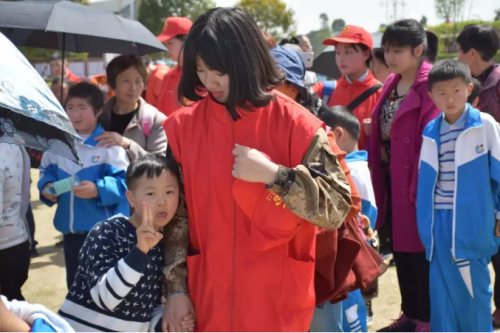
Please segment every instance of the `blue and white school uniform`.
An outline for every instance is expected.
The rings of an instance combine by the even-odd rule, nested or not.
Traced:
[[[368,155],[366,151],[356,151],[346,155],[346,163],[350,170],[353,180],[362,200],[362,208],[361,213],[369,218],[372,229],[374,229],[377,217],[377,210],[371,178],[370,172],[368,166]],[[342,301],[343,315],[343,332],[367,332],[367,311],[365,303],[360,289],[348,293],[348,298]]]
[[[500,202],[500,127],[492,117],[467,105],[465,112],[453,125],[447,124],[443,114],[430,122],[424,130],[419,173],[417,201],[417,213],[419,234],[426,251],[427,258],[430,262],[431,327],[433,331],[492,331],[491,310],[491,299],[492,295],[488,265],[491,255],[498,252],[499,240],[494,234],[496,219],[500,218],[499,206]]]
[[[368,165],[368,155],[367,151],[361,150],[347,154],[346,159],[347,166],[349,167],[353,180],[362,200],[362,206],[361,213],[369,218],[372,230],[373,229],[374,231],[378,213],[372,184],[370,171]]]

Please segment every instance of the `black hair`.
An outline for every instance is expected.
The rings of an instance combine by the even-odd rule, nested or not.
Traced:
[[[461,50],[465,53],[469,52],[471,49],[475,49],[480,55],[483,61],[492,61],[500,47],[500,42],[497,33],[493,27],[475,24],[469,25],[464,28],[457,38],[457,42],[459,45]]]
[[[388,68],[388,66],[385,60],[385,56],[384,51],[383,49],[377,49],[373,51],[373,55],[374,59],[376,59],[380,61],[384,66]]]
[[[62,55],[58,52],[53,53],[50,57],[49,60],[49,62],[50,62],[58,60],[62,60]]]
[[[388,26],[383,35],[382,40],[382,46],[386,48],[391,46],[396,47],[405,47],[409,46],[413,49],[421,45],[425,46],[423,55],[431,62],[435,60],[438,52],[438,39],[436,35],[430,32],[427,32],[419,22],[413,19],[404,19],[396,22]]]
[[[365,62],[367,68],[370,68],[373,60],[373,54],[369,47],[364,44],[359,43],[357,44],[351,44],[354,49],[356,52],[360,52],[369,51],[369,57]]]
[[[468,98],[467,102],[472,105],[475,100],[479,97],[482,87],[482,85],[480,81],[475,78],[472,78],[473,89],[471,93]]]
[[[428,76],[428,88],[430,92],[434,84],[440,82],[452,80],[458,78],[462,79],[467,85],[472,82],[472,78],[469,67],[466,64],[459,60],[451,59],[445,59],[447,60],[442,60],[436,63],[431,70]]]
[[[183,34],[179,34],[173,37],[183,42],[185,42],[185,41],[187,37],[187,35]]]
[[[67,100],[69,101],[70,98],[75,97],[85,99],[93,108],[95,114],[101,110],[104,106],[104,102],[103,95],[100,89],[96,86],[90,83],[86,82],[80,82],[69,89]]]
[[[282,46],[287,44],[291,44],[298,45],[300,42],[299,36],[295,36],[288,38],[284,38],[279,42],[279,46]]]
[[[107,65],[106,70],[107,81],[109,86],[113,89],[116,89],[116,80],[118,75],[132,67],[134,67],[137,69],[143,80],[145,85],[147,81],[147,71],[142,59],[139,57],[132,55],[122,55],[115,58]]]
[[[137,159],[128,166],[126,176],[126,184],[129,189],[133,189],[138,179],[146,175],[147,178],[151,179],[155,177],[159,177],[164,170],[170,171],[176,178],[181,190],[181,175],[178,167],[172,159],[168,159],[163,153],[150,153]]]
[[[185,99],[192,101],[198,101],[205,97],[199,95],[197,91],[205,89],[198,76],[196,58],[199,56],[206,66],[210,69],[229,76],[229,94],[225,106],[234,121],[240,118],[237,107],[251,111],[251,107],[262,107],[267,106],[274,96],[269,91],[284,82],[285,74],[276,64],[269,50],[263,35],[251,15],[241,7],[231,8],[214,8],[201,15],[194,23],[184,44],[182,74],[178,90],[179,101],[181,105],[187,105]]]
[[[320,114],[320,119],[328,126],[333,130],[337,127],[340,127],[349,133],[354,140],[359,141],[360,131],[360,123],[356,117],[347,107],[343,106],[335,106],[327,111]]]

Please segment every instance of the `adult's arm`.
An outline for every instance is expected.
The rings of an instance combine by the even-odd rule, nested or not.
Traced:
[[[277,181],[269,189],[277,195],[281,197],[289,209],[298,216],[320,227],[330,229],[336,229],[340,227],[350,211],[352,206],[351,193],[351,187],[337,156],[333,152],[327,135],[323,128],[320,128],[314,137],[310,146],[302,160],[302,164],[294,168],[279,166]]]
[[[134,141],[130,139],[130,146],[127,150],[128,155],[131,161],[134,161],[140,157],[147,155],[149,153],[164,153],[167,148],[167,138],[164,130],[162,126],[162,123],[167,117],[155,109],[154,108],[155,116],[155,120],[152,126],[149,134],[146,140],[146,147],[142,147]],[[145,106],[148,107],[153,107],[151,106]]]

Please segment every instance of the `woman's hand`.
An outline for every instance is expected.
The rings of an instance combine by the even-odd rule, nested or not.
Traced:
[[[96,141],[100,141],[98,145],[100,147],[104,146],[108,148],[114,146],[119,146],[124,148],[125,149],[129,149],[130,147],[131,140],[115,132],[105,132],[95,138]]]
[[[262,153],[258,150],[236,144],[233,153],[235,160],[232,173],[233,177],[249,182],[260,182],[269,185],[273,184],[276,180],[278,172],[279,166],[271,161]]]

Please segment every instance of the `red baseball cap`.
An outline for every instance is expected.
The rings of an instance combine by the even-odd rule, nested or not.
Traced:
[[[193,24],[191,20],[185,17],[167,17],[165,21],[163,29],[161,33],[156,39],[163,43],[173,38],[178,35],[187,35]]]
[[[323,45],[331,45],[335,46],[339,43],[352,44],[362,44],[367,46],[371,50],[373,50],[373,39],[371,34],[363,28],[361,27],[351,25],[347,25],[340,33],[337,37],[327,39],[323,41]]]

